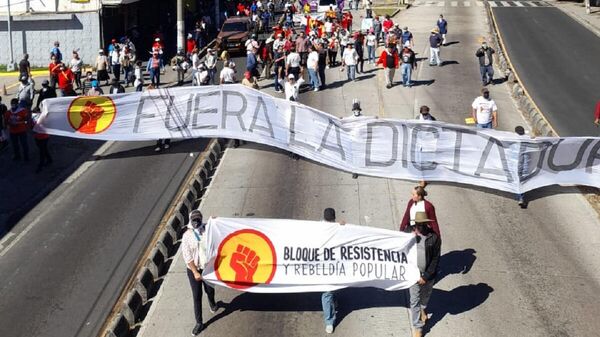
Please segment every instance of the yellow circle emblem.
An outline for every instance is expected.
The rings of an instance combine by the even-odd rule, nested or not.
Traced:
[[[111,98],[104,96],[91,96],[89,97],[79,97],[73,100],[68,108],[67,115],[68,121],[72,128],[78,132],[88,134],[97,134],[102,132],[109,128],[112,124],[116,116],[116,106]]]
[[[235,232],[227,236],[221,243],[218,249],[217,259],[215,261],[215,270],[217,278],[232,288],[241,289],[248,288],[257,284],[266,284],[270,283],[275,274],[277,262],[274,246],[268,237],[259,231],[248,229],[244,229]]]

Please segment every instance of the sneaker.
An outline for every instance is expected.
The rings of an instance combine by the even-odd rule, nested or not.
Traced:
[[[334,329],[333,325],[326,325],[325,329],[326,333],[331,334],[333,333]]]
[[[169,144],[165,144],[164,147],[164,149],[169,149],[170,147],[170,145]]]
[[[216,312],[218,309],[218,307],[216,303],[209,303],[209,310],[212,314],[216,313]]]
[[[358,174],[354,173],[353,172],[352,177],[353,179],[357,179],[358,178]]]
[[[313,90],[313,91],[318,92],[319,90],[318,86],[317,88],[316,86]]]
[[[160,152],[161,150],[161,148],[162,147],[158,146],[153,150],[156,152]]]
[[[203,324],[201,323],[197,323],[193,329],[191,333],[192,336],[196,336],[196,335],[200,334],[200,333],[203,329]]]
[[[386,87],[388,89],[392,88],[392,85],[391,84],[387,84]]]

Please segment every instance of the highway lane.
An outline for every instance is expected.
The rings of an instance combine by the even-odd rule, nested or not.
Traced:
[[[598,136],[598,130],[592,123],[595,104],[599,98],[598,81],[600,77],[600,38],[557,8],[552,7],[536,8],[504,8],[496,7],[492,9],[511,60],[524,85],[546,117],[561,136]]]
[[[172,143],[171,148],[159,154],[154,153],[154,142],[116,142],[97,158],[92,158],[26,215],[14,228],[23,235],[11,247],[0,252],[0,336],[13,337],[37,336],[60,337],[95,337],[132,272],[139,255],[147,245],[158,223],[167,209],[198,154],[208,143],[207,138]],[[241,70],[245,68],[245,58],[235,60]]]
[[[435,286],[428,310],[432,315],[426,336],[477,336],[492,337],[515,336],[579,336],[596,335],[600,324],[594,317],[600,305],[592,300],[600,289],[599,217],[575,189],[553,187],[529,193],[530,206],[525,210],[518,207],[513,195],[488,189],[454,184],[433,182],[427,187],[429,200],[435,205],[443,237],[440,281]],[[253,143],[226,152],[200,208],[207,215],[321,220],[324,207],[335,207],[339,218],[351,223],[396,230],[415,182],[363,177],[353,180],[349,173],[335,170],[306,159],[294,161],[280,151]],[[480,84],[477,60],[474,55],[480,34],[487,29],[483,8],[463,8],[420,6],[402,12],[394,21],[409,26],[415,37],[417,57],[428,57],[427,35],[441,11],[449,21],[451,46],[442,49],[442,58],[449,63],[443,67],[429,67],[425,61],[420,62],[414,77],[418,82],[411,90],[398,85],[392,89],[385,89],[382,73],[368,66],[358,82],[343,83],[346,74],[333,67],[327,74],[329,90],[301,93],[299,101],[339,117],[349,117],[352,98],[360,98],[364,114],[388,118],[414,118],[419,105],[426,104],[437,119],[463,125],[473,98],[479,94]],[[284,294],[272,295],[243,293],[218,287],[215,295],[223,304],[217,315],[211,315],[205,305],[204,317],[208,324],[202,336],[303,336],[325,336],[319,294]],[[339,294],[338,323],[334,335],[347,337],[378,336],[411,336],[405,292],[385,292],[372,289],[346,289]],[[177,255],[138,336],[143,337],[183,336],[189,334],[194,322],[190,292],[183,260]],[[510,97],[508,87],[504,84],[490,86],[491,94],[499,106],[500,130],[510,130],[525,123]],[[272,87],[263,90],[273,95]]]

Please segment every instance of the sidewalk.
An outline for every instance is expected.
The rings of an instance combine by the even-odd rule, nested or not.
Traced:
[[[579,22],[600,37],[600,7],[591,6],[591,14],[586,14],[586,9],[584,3],[581,3],[568,1],[546,0],[551,4],[561,10],[574,19]]]
[[[80,165],[87,160],[99,149],[104,142],[54,136],[49,139],[49,147],[53,162],[50,166],[45,167],[40,173],[35,173],[38,162],[38,151],[30,134],[28,141],[30,162],[12,161],[13,152],[10,143],[0,150],[0,249],[14,236],[19,233],[9,232],[13,226],[39,202],[54,189],[66,180],[72,173],[76,172]],[[167,67],[166,74],[161,77],[164,85],[169,85],[176,81],[176,73]],[[3,96],[3,103],[8,106],[16,91],[16,88],[8,92],[9,96]],[[36,78],[36,89],[41,88],[41,81],[49,77],[41,76]],[[125,90],[129,92],[134,91],[134,87],[130,87]],[[109,87],[103,86],[106,92]],[[37,97],[33,100],[37,102]]]

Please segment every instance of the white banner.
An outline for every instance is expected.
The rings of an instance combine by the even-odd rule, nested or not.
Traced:
[[[280,148],[332,167],[354,173],[397,179],[458,182],[518,193],[553,184],[576,184],[600,187],[600,138],[538,138],[520,137],[513,133],[481,129],[438,122],[352,117],[341,119],[297,102],[291,102],[239,85],[189,87],[153,90],[142,93],[131,93],[108,96],[48,99],[43,102],[43,114],[37,127],[39,131],[55,135],[90,139],[126,141],[207,137],[235,138]]]
[[[271,293],[314,292],[329,291],[349,287],[375,287],[388,290],[405,289],[416,283],[420,276],[417,264],[415,235],[377,228],[325,222],[277,219],[231,218],[211,218],[208,223],[206,234],[208,239],[207,254],[209,261],[203,273],[203,278],[211,283],[248,292]]]

